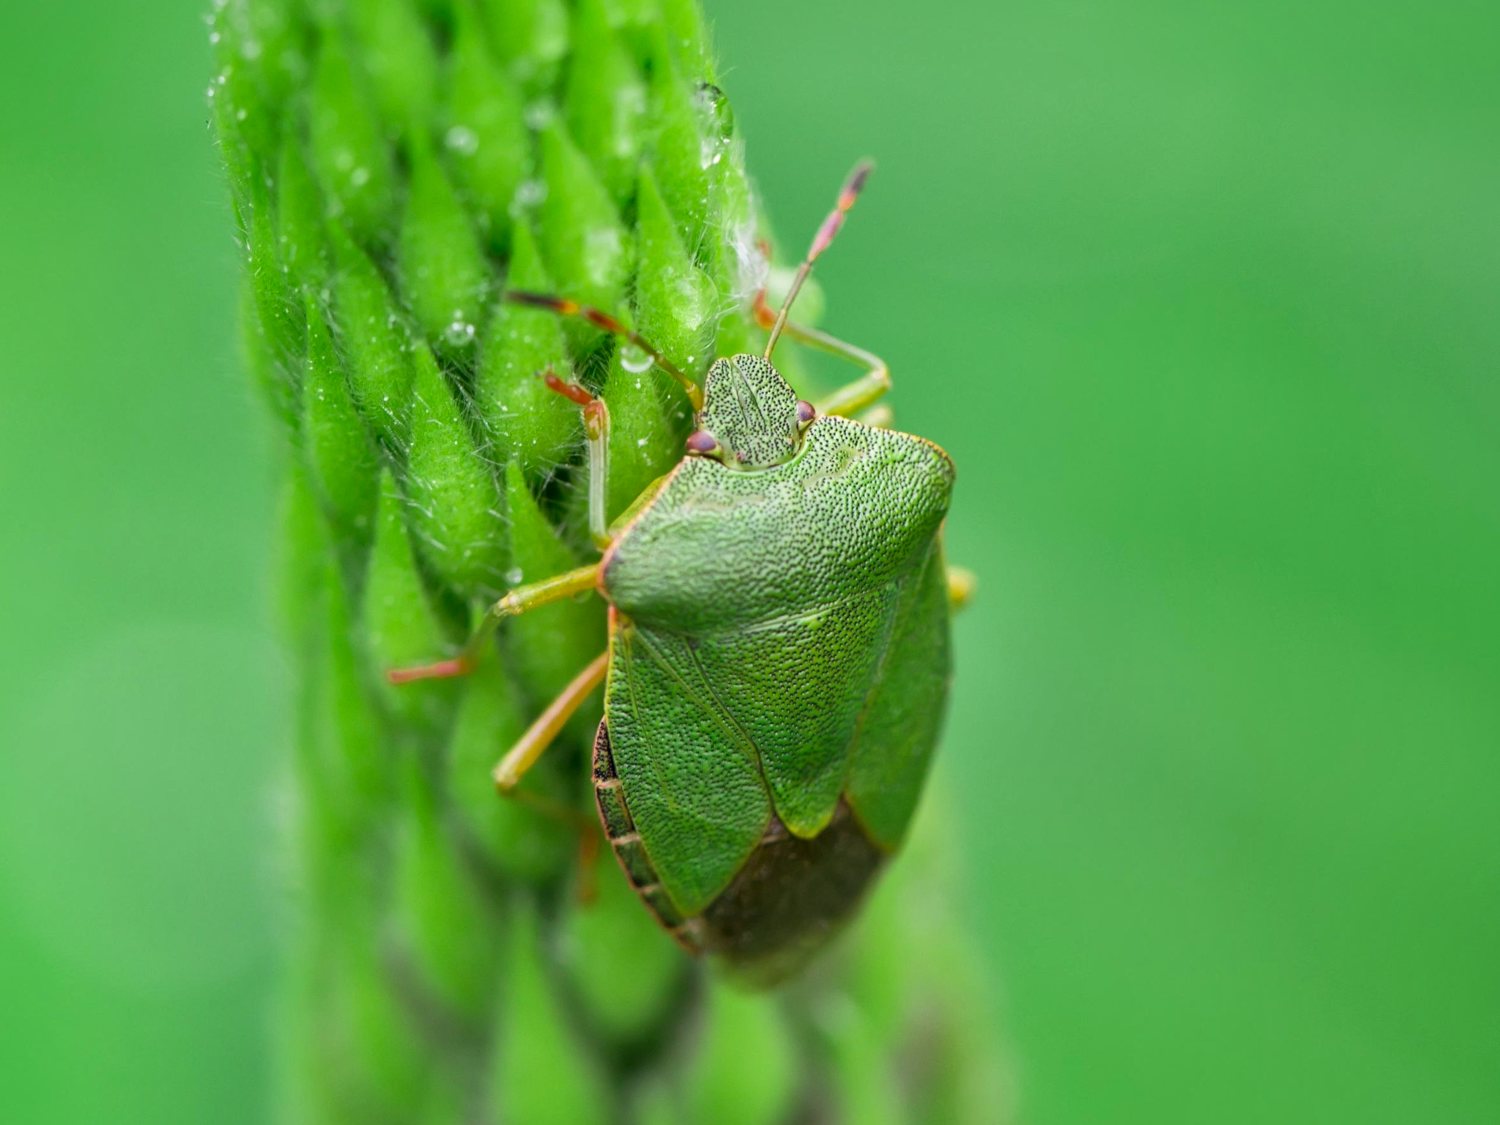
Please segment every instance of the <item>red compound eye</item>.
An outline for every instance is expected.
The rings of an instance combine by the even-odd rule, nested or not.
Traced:
[[[796,407],[797,418],[800,424],[805,425],[811,422],[816,416],[816,410],[812,403],[805,400],[799,400]]]
[[[701,454],[711,453],[717,450],[719,443],[713,434],[705,430],[697,430],[686,439],[686,447],[689,452]]]

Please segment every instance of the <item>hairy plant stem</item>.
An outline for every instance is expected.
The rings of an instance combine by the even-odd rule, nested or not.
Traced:
[[[544,369],[573,374],[605,397],[613,418],[609,504],[616,513],[679,456],[692,414],[680,390],[597,329],[496,300],[506,288],[559,292],[620,314],[694,374],[754,336],[749,299],[765,277],[761,224],[695,0],[219,0],[211,26],[218,68],[209,90],[246,261],[244,318],[247,361],[275,422],[284,500],[280,533],[284,623],[297,670],[296,899],[284,1033],[283,1116],[304,1122],[876,1121],[999,1120],[997,1077],[931,854],[919,841],[845,947],[777,995],[745,995],[712,979],[657,929],[612,866],[581,867],[576,829],[528,804],[495,798],[488,770],[529,720],[605,643],[599,604],[569,603],[509,622],[468,679],[390,687],[382,671],[452,652],[481,607],[513,585],[587,562],[578,410],[535,378]],[[587,810],[589,707],[527,781],[551,803]],[[592,905],[580,905],[580,882],[598,888]]]

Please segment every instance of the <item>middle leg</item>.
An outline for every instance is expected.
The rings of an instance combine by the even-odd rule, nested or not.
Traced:
[[[387,679],[393,684],[402,684],[418,680],[461,677],[472,671],[485,645],[494,635],[501,621],[549,603],[596,589],[600,565],[596,563],[513,589],[487,610],[458,655],[452,658],[418,666],[394,669],[387,672]]]

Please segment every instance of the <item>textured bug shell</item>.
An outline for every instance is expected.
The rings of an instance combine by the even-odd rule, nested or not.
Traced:
[[[922,439],[829,416],[813,422],[790,461],[749,472],[705,458],[686,458],[606,554],[600,584],[615,608],[605,714],[613,768],[638,848],[674,915],[706,927],[740,873],[759,869],[764,848],[790,859],[797,848],[773,846],[782,838],[814,843],[831,830],[837,834],[796,859],[801,868],[853,828],[879,854],[898,845],[917,801],[938,732],[948,677],[948,615],[939,534],[951,493],[954,469],[944,452]],[[764,869],[783,879],[789,865],[779,859]],[[838,914],[852,912],[856,900],[845,895]],[[869,863],[857,882],[863,886],[879,864]]]

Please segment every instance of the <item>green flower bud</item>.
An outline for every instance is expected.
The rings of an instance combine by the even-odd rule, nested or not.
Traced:
[[[569,911],[558,944],[560,966],[584,1020],[614,1051],[638,1057],[664,1053],[672,1046],[695,997],[699,968],[672,941],[664,941],[659,927],[642,906],[633,890],[619,874],[615,860],[605,848],[593,871],[584,874],[595,895],[587,908]]]
[[[518,188],[533,172],[532,144],[524,121],[521,94],[492,55],[471,4],[459,5],[449,68],[446,119],[443,141],[448,168],[474,211],[481,240],[492,252],[504,252],[510,244],[511,210]]]
[[[547,388],[540,375],[548,369],[564,375],[571,365],[561,322],[546,311],[501,302],[484,333],[485,346],[474,390],[475,405],[492,440],[491,458],[519,463],[533,484],[540,487],[579,446],[581,428],[576,406]],[[527,223],[516,226],[509,279],[511,288],[547,293],[555,291]]]
[[[416,987],[422,988],[449,1018],[458,1018],[478,1032],[487,1020],[503,949],[494,937],[503,920],[503,903],[485,894],[485,887],[475,878],[463,851],[455,847],[439,793],[423,762],[410,759],[397,814],[392,920],[398,952],[407,959]]]
[[[624,206],[633,191],[642,145],[640,120],[646,109],[646,89],[634,60],[617,39],[602,0],[581,0],[575,19],[577,42],[565,94],[566,115],[569,131],[617,205]]]
[[[638,269],[635,290],[640,332],[683,370],[701,381],[713,356],[717,303],[716,287],[694,261],[678,235],[675,224],[653,174],[649,170],[641,175],[638,197]],[[655,379],[677,427],[685,429],[690,409],[680,388],[667,379]]]
[[[507,652],[518,679],[536,707],[543,707],[570,682],[579,670],[605,649],[606,635],[597,598],[591,597],[549,605],[545,610],[515,618],[507,624]],[[511,462],[506,471],[507,508],[511,518],[511,569],[506,577],[512,586],[572,569],[584,561],[570,548],[550,522],[531,491],[519,463]],[[599,711],[585,707],[575,721],[580,742],[591,740]]]
[[[453,363],[469,365],[476,349],[478,329],[489,299],[492,275],[467,212],[426,140],[417,140],[411,145],[408,196],[400,234],[399,259],[401,278],[416,320],[433,348]]]
[[[548,810],[569,807],[571,794],[561,771],[545,760],[532,770],[525,782],[528,794],[540,794],[542,807],[524,800],[500,800],[490,775],[501,754],[525,731],[530,715],[520,693],[503,670],[499,653],[491,649],[481,656],[455,721],[447,762],[447,783],[457,823],[459,845],[497,878],[543,889],[566,882],[579,853],[579,827]]]
[[[372,97],[385,122],[420,131],[431,118],[437,94],[438,66],[428,27],[417,8],[406,0],[350,0],[348,7],[351,27]]]
[[[365,584],[361,618],[368,637],[369,653],[375,669],[389,669],[422,663],[448,654],[454,638],[431,604],[421,575],[403,514],[406,505],[389,473],[381,478],[376,519],[375,537]],[[386,703],[403,724],[427,730],[439,729],[445,724],[457,687],[453,682],[422,682],[397,687],[379,682]]]
[[[780,1008],[762,1003],[730,986],[716,983],[708,996],[704,1033],[680,1081],[684,1110],[676,1120],[724,1122],[739,1125],[767,1125],[794,1119],[802,1070],[794,1029]],[[746,1066],[746,1059],[754,1059],[754,1066]]]
[[[498,488],[491,468],[482,460],[448,383],[431,352],[419,344],[414,353],[413,422],[405,478],[409,525],[421,556],[444,585],[465,600],[495,598],[506,588],[507,550],[507,522],[503,494]]]
[[[679,459],[692,422],[685,394],[641,353],[590,324],[502,299],[517,290],[568,296],[634,325],[680,366],[701,378],[713,357],[762,346],[749,304],[758,286],[785,287],[787,271],[768,276],[742,149],[695,0],[222,0],[215,4],[212,109],[247,267],[242,303],[246,363],[281,437],[280,600],[296,681],[295,834],[300,924],[293,929],[284,1043],[286,1116],[308,1122],[566,1122],[1003,1121],[992,1046],[980,1034],[946,891],[907,855],[845,951],[777,996],[740,994],[688,958],[654,922],[601,847],[588,770],[603,689],[587,700],[508,800],[496,795],[490,771],[553,697],[607,646],[603,601],[590,593],[505,621],[463,676],[392,685],[388,672],[452,660],[487,604],[512,588],[598,559],[586,531],[583,427],[578,404],[547,389],[544,371],[589,386],[610,408],[608,505],[615,516]],[[820,299],[810,284],[798,317],[814,319]],[[796,348],[789,342],[776,359],[795,378]]]
[[[579,1052],[582,1045],[570,1028],[551,984],[552,970],[546,959],[536,913],[524,907],[518,910],[506,952],[504,983],[506,994],[495,1038],[496,1049],[489,1095],[495,1118],[520,1122],[566,1122],[570,1125],[598,1125],[615,1120],[617,1110],[611,1106],[601,1059]]]
[[[392,227],[392,212],[396,194],[394,156],[388,144],[384,126],[338,28],[330,28],[320,39],[309,97],[308,121],[313,160],[333,213],[343,219],[361,242],[372,247],[384,241]]]
[[[489,0],[478,5],[490,31],[491,41],[511,76],[529,99],[551,90],[557,79],[562,61],[570,47],[568,14],[563,0]]]
[[[611,311],[621,309],[626,285],[633,273],[633,248],[606,187],[559,122],[554,122],[541,133],[541,164],[545,193],[537,209],[540,243],[544,257],[561,294],[588,305]],[[578,350],[584,350],[602,337],[600,331],[572,320],[565,327]]]
[[[389,450],[399,454],[405,450],[412,389],[409,336],[378,269],[342,228],[336,225],[329,228],[335,253],[336,271],[333,288],[335,319],[353,396],[367,424]]]
[[[303,409],[302,431],[311,474],[334,530],[334,541],[350,554],[349,563],[354,566],[365,555],[372,537],[379,468],[376,453],[352,399],[345,371],[323,313],[315,299],[306,300],[307,352],[302,387]]]

